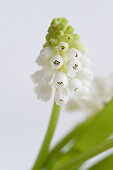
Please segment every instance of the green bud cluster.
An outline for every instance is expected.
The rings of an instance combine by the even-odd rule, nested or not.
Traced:
[[[57,46],[59,42],[63,41],[64,42],[68,43],[69,47],[78,49],[79,50],[80,50],[82,46],[80,42],[80,38],[79,34],[74,34],[74,28],[68,24],[68,20],[65,18],[54,18],[52,21],[50,26],[48,30],[48,34],[46,36],[46,44],[45,42],[44,47],[49,46],[53,47],[53,48]]]

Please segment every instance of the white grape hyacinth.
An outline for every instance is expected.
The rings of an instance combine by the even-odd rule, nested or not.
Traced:
[[[80,43],[80,38],[78,34],[74,34],[74,30],[72,26],[69,25],[67,20],[64,18],[53,19],[51,25],[48,30],[48,33],[46,37],[46,43],[41,51],[39,56],[36,60],[36,62],[40,68],[40,70],[36,72],[32,75],[32,78],[36,86],[35,90],[37,97],[43,101],[48,101],[50,98],[52,94],[52,90],[55,89],[55,98],[56,104],[62,107],[63,106],[67,103],[69,98],[70,94],[77,96],[79,98],[86,100],[88,95],[90,91],[90,85],[93,78],[93,74],[90,70],[91,64],[91,62],[88,57],[86,57],[88,51],[88,47],[87,46]]]
[[[81,52],[74,48],[70,48],[67,46],[69,45],[64,42],[60,42],[60,43],[57,48],[54,49],[50,47],[46,47],[41,50],[40,54],[41,55],[37,58],[36,63],[43,68],[33,74],[32,77],[33,80],[36,85],[36,89],[35,90],[37,97],[43,101],[48,101],[52,95],[52,91],[53,87],[56,91],[55,94],[55,100],[57,105],[62,106],[66,104],[68,100],[69,96],[69,92],[77,96],[82,99],[86,100],[90,90],[89,90],[91,82],[93,78],[93,74],[90,70],[91,63],[88,57],[87,57]],[[65,53],[63,52],[62,54],[62,51],[65,47]]]

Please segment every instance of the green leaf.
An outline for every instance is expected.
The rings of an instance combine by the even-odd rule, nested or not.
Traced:
[[[113,133],[113,100],[109,103],[108,103],[104,109],[92,119],[88,125],[80,135],[76,138],[76,142],[74,148],[76,150],[80,150],[82,152],[89,150],[94,147],[102,143],[109,135]]]
[[[104,142],[101,144],[93,148],[92,149],[81,154],[77,157],[74,158],[74,157],[68,161],[67,161],[61,165],[60,166],[56,165],[58,166],[53,166],[55,167],[51,170],[65,170],[63,169],[68,170],[75,168],[74,169],[78,168],[79,164],[80,166],[81,164],[89,159],[90,159],[99,154],[111,148],[113,148],[113,138],[111,139],[110,139],[105,142]]]
[[[91,170],[113,170],[113,154],[111,155],[106,158],[105,158],[99,162],[95,165],[88,169]]]

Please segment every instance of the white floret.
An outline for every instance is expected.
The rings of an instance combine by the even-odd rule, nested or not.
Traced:
[[[68,48],[68,44],[65,42],[60,42],[56,48],[57,51],[62,51],[63,52],[67,50]]]
[[[38,98],[39,99],[46,102],[46,101],[50,100],[52,94],[52,90],[51,86],[50,86],[47,84],[41,83],[35,88],[35,92]]]
[[[85,81],[92,81],[93,77],[93,76],[92,72],[88,69],[86,68],[82,68],[82,70],[81,71],[77,73],[77,76],[80,80]]]
[[[46,63],[48,61],[39,56],[35,61],[37,65],[42,66],[44,66]]]
[[[38,57],[35,62],[40,66],[44,66],[47,62],[48,59],[52,56],[54,51],[53,50],[51,47],[47,47],[43,48],[40,52],[40,55]]]
[[[88,96],[89,98],[90,91],[88,87],[84,86],[83,86],[81,90],[78,94],[78,97],[82,100],[87,100]]]
[[[54,69],[59,69],[63,64],[63,60],[62,56],[58,55],[56,55],[52,57],[50,61],[50,63]]]
[[[80,71],[82,66],[80,61],[78,60],[71,59],[68,63],[67,65],[68,69],[68,73],[67,73],[69,77],[75,77],[77,72]]]
[[[91,66],[91,62],[89,58],[82,55],[80,58],[81,63],[83,67],[89,68]]]
[[[82,84],[80,80],[76,78],[72,78],[71,80],[70,78],[69,86],[70,90],[72,93],[77,95],[81,92],[82,88]]]
[[[67,54],[68,58],[71,59],[75,59],[76,60],[80,58],[81,54],[81,52],[74,48],[70,48],[72,49],[68,49]]]
[[[58,88],[65,88],[67,86],[67,82],[68,82],[66,74],[60,71],[61,72],[57,72],[55,75],[53,82],[55,87]]]
[[[52,79],[54,75],[54,71],[47,66],[46,67],[41,69],[41,70],[34,73],[31,77],[34,83],[37,84],[41,82],[42,81],[46,83],[49,83]]]
[[[62,89],[61,91],[61,89],[57,89],[55,94],[55,98],[56,104],[62,107],[63,106],[68,102],[68,94],[66,89]]]
[[[40,57],[44,59],[48,59],[53,53],[53,49],[50,47],[47,47],[43,48],[40,52]]]

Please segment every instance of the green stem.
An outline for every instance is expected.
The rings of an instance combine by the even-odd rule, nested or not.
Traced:
[[[84,153],[76,158],[74,158],[66,163],[62,166],[58,167],[60,168],[55,168],[55,170],[62,170],[66,169],[64,170],[69,170],[73,168],[75,168],[82,163],[89,159],[90,159],[95,156],[113,147],[113,138],[108,140],[107,141],[102,144],[101,144],[87,152]]]
[[[71,139],[75,137],[75,132],[76,134],[75,127],[71,132],[64,137],[61,141],[59,141],[49,153],[45,162],[45,165],[52,157],[53,156],[61,149],[70,141],[73,140]]]
[[[42,166],[47,157],[49,151],[49,147],[53,136],[56,128],[60,113],[61,109],[60,106],[56,105],[56,102],[54,102],[54,103],[51,116],[47,131],[45,137],[41,148],[38,156],[32,169],[33,170],[40,170],[40,169]]]

